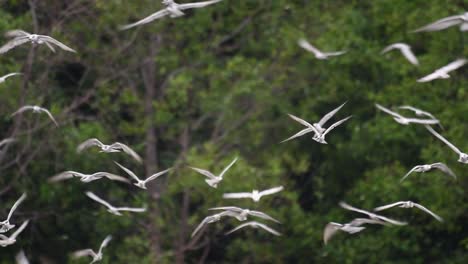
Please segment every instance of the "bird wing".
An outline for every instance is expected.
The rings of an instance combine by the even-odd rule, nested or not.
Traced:
[[[329,56],[337,56],[347,53],[347,51],[345,50],[341,51],[331,52],[324,52],[324,55]]]
[[[455,70],[461,67],[467,63],[468,63],[468,60],[466,59],[458,59],[441,68],[440,70],[445,72],[447,73],[451,71]]]
[[[421,78],[416,81],[418,82],[428,82],[439,78],[440,76],[441,75],[437,72],[434,72]]]
[[[442,30],[447,28],[461,23],[462,21],[459,14],[454,16],[452,16],[441,19],[422,27],[417,29],[413,31],[414,33],[419,32],[424,32],[437,31]]]
[[[146,212],[147,210],[147,208],[139,208],[123,207],[119,207],[115,209],[118,211],[123,211],[138,212]]]
[[[414,167],[409,171],[400,179],[400,183],[405,180],[408,176],[418,168],[420,167],[419,165]]]
[[[443,219],[439,216],[431,211],[425,207],[417,203],[413,203],[415,207],[416,207],[421,210],[429,214],[438,220],[438,221],[443,222]]]
[[[77,148],[77,152],[79,153],[85,149],[86,149],[93,146],[97,146],[101,148],[105,145],[104,144],[96,138],[93,138],[89,139],[80,144]]]
[[[340,204],[339,205],[343,208],[347,210],[349,210],[361,213],[366,214],[370,216],[373,215],[373,214],[367,211],[360,209],[359,209],[348,204],[342,201],[338,203]]]
[[[12,215],[19,205],[26,199],[27,195],[26,193],[23,193],[20,198],[16,201],[10,210],[8,215],[7,220],[9,221]]]
[[[56,52],[55,49],[49,42],[46,41],[44,42],[49,49],[53,52],[55,53]]]
[[[441,135],[434,130],[433,128],[427,125],[425,125],[426,129],[435,136],[447,145],[454,151],[458,154],[462,153],[457,147],[452,144],[446,139]]]
[[[89,256],[94,258],[97,254],[91,249],[84,249],[82,250],[76,251],[72,253],[72,254],[74,258],[78,258],[86,256]]]
[[[65,171],[49,178],[48,181],[51,182],[55,182],[64,180],[69,179],[75,177],[82,177],[86,175],[78,172],[72,171]]]
[[[10,77],[18,75],[22,75],[23,74],[18,72],[15,72],[7,74],[2,77],[0,78],[4,80],[5,80]]]
[[[117,165],[123,170],[130,176],[136,180],[136,181],[140,181],[140,180],[136,175],[135,173],[134,173],[130,170],[123,166],[117,162],[114,161],[115,164]]]
[[[270,216],[265,213],[258,211],[250,211],[248,214],[267,220],[273,221],[274,222],[279,223],[281,222],[277,220]]]
[[[215,179],[216,177],[215,175],[210,172],[209,171],[194,167],[188,167],[207,177],[211,179]]]
[[[238,207],[230,206],[226,206],[224,207],[217,207],[207,209],[209,210],[226,210],[235,212],[239,213],[243,211],[243,209]]]
[[[219,174],[219,177],[222,177],[233,165],[238,159],[237,157]]]
[[[28,37],[18,37],[9,41],[1,47],[0,48],[0,54],[1,54],[5,53],[14,48],[25,43],[29,42],[29,41]]]
[[[111,148],[118,148],[125,152],[127,154],[134,158],[137,162],[142,163],[142,158],[132,149],[126,145],[122,143],[118,142],[116,142],[111,145]]]
[[[28,105],[20,107],[17,111],[10,115],[13,116],[14,116],[20,113],[22,113],[28,110],[31,110],[35,107],[33,106]]]
[[[210,0],[212,1],[207,1],[194,3],[180,4],[178,4],[178,8],[181,10],[183,10],[195,8],[200,8],[217,3],[223,0]]]
[[[433,119],[436,119],[435,116],[434,116],[430,113],[414,107],[406,105],[402,106],[397,107],[400,109],[409,110],[410,110],[416,113],[416,115],[418,115],[417,113],[422,113],[420,114],[429,117]]]
[[[353,220],[349,223],[349,224],[354,227],[358,227],[364,224],[372,224],[389,225],[385,222],[377,219],[363,218],[357,218]]]
[[[28,36],[31,34],[27,32],[22,30],[9,30],[11,31],[7,31],[4,35],[6,37],[12,38],[15,37],[23,37]]]
[[[16,256],[15,259],[17,264],[29,264],[29,262],[23,250],[20,250]]]
[[[202,221],[195,229],[192,233],[191,236],[192,237],[197,233],[198,233],[201,228],[203,228],[207,223],[209,218],[210,220],[211,216],[207,216],[209,217],[205,217]]]
[[[238,230],[247,226],[252,225],[252,222],[249,222],[242,224],[229,231],[224,234],[227,235],[228,235]]]
[[[105,206],[109,208],[109,209],[113,209],[116,207],[114,207],[110,204],[93,193],[89,191],[87,191],[86,194],[88,197]]]
[[[402,46],[400,49],[402,53],[407,60],[414,65],[419,65],[419,61],[418,60],[411,50],[411,49],[407,44],[406,46]]]
[[[336,234],[342,225],[337,223],[331,222],[325,226],[323,233],[323,239],[325,246],[331,238],[333,236]]]
[[[315,127],[308,122],[302,119],[291,114],[288,114],[289,117],[303,125],[309,128],[313,128]],[[317,130],[315,129],[314,129],[315,131]]]
[[[100,177],[105,177],[109,179],[114,181],[118,181],[128,183],[131,181],[126,178],[121,176],[106,172],[98,172],[93,175]]]
[[[387,108],[382,106],[383,105],[377,104],[375,104],[378,109],[397,118],[404,118],[402,119],[406,118],[401,115]]]
[[[327,121],[337,113],[347,102],[344,102],[344,103],[322,117],[318,124],[323,127]]]
[[[241,193],[227,193],[223,194],[223,198],[226,199],[231,199],[248,198],[252,198],[252,193],[243,192]]]
[[[400,201],[398,202],[397,202],[390,204],[374,208],[373,211],[380,211],[388,209],[393,207],[398,206],[402,204],[404,204],[404,202]]]
[[[262,223],[255,222],[257,226],[258,226],[267,231],[277,236],[281,236],[281,233],[280,233],[272,228]]]
[[[134,23],[129,24],[122,26],[119,27],[120,30],[126,30],[136,26],[142,25],[163,17],[170,14],[168,10],[164,9],[161,10],[156,12],[149,16]]]
[[[307,41],[308,40],[303,39],[299,39],[298,41],[298,45],[304,49],[315,54],[316,55],[323,55],[323,53]]]
[[[98,253],[99,254],[103,253],[102,252],[103,248],[107,247],[107,246],[112,239],[112,236],[110,235],[108,235],[103,241],[100,246]]]
[[[162,171],[154,174],[150,176],[146,179],[145,178],[145,182],[148,182],[153,180],[165,174],[171,170],[173,168],[169,168],[167,169]]]
[[[49,36],[43,35],[39,35],[39,39],[44,40],[42,41],[47,42],[55,45],[59,47],[64,50],[75,53],[77,52],[73,49],[67,46],[61,42]]]
[[[451,176],[456,179],[457,178],[455,174],[448,166],[443,163],[438,162],[438,163],[431,164],[431,167],[434,168],[438,169],[447,174]]]
[[[44,108],[41,108],[41,111],[47,114],[48,116],[54,123],[57,127],[59,126],[57,122],[53,116],[50,112],[50,111]]]
[[[394,43],[396,44],[392,44],[385,47],[381,52],[381,54],[384,54],[394,49],[399,48],[400,48],[402,43]]]
[[[313,131],[314,133],[319,134],[316,129],[315,127],[308,127],[310,128],[306,128],[302,130],[290,137],[280,142],[281,143],[283,143],[293,139],[301,136],[305,134],[309,133]]]
[[[270,195],[281,191],[285,188],[283,186],[280,186],[272,188],[265,190],[262,191],[258,194],[261,196]]]
[[[327,128],[325,132],[323,132],[323,136],[324,136],[330,132],[332,130],[346,121],[351,118],[353,117],[351,116],[349,116],[336,122],[329,127]]]
[[[29,222],[29,220],[26,220],[10,237],[10,239],[16,239],[17,236],[25,229]]]
[[[398,225],[402,226],[403,225],[407,225],[407,222],[404,222],[388,218],[384,216],[378,215],[372,215],[375,217],[381,220],[385,221],[394,225]]]

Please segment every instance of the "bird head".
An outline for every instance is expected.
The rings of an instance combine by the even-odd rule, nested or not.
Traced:
[[[465,164],[468,164],[468,154],[464,153],[460,153],[458,161]]]
[[[146,191],[147,188],[144,182],[142,181],[140,182],[134,183],[134,185],[142,189],[145,189]]]

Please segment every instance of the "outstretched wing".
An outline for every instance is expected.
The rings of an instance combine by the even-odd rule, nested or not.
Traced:
[[[255,222],[257,226],[269,232],[269,233],[273,234],[277,236],[281,236],[281,233],[280,233],[272,228],[262,223]]]
[[[166,9],[163,9],[149,16],[134,23],[122,26],[120,26],[119,30],[126,30],[131,28],[137,26],[141,25],[146,24],[155,20],[163,17],[170,14]]]
[[[115,209],[117,209],[117,211],[125,211],[136,212],[140,213],[148,211],[147,210],[147,208],[139,208],[123,207],[119,207]]]
[[[461,152],[457,147],[452,144],[446,139],[438,133],[431,127],[427,125],[425,125],[426,129],[435,136],[447,145],[454,151],[458,154],[462,153]]]
[[[344,103],[322,117],[322,118],[318,123],[319,125],[323,127],[327,121],[335,115],[347,102],[344,102]]]
[[[247,222],[249,223],[245,223],[240,225],[229,231],[224,234],[227,235],[228,235],[238,230],[247,226],[252,225],[252,222]]]
[[[100,203],[105,206],[111,209],[114,209],[114,207],[110,204],[99,197],[93,193],[89,191],[88,190],[85,194],[90,198],[99,203]]]
[[[123,166],[117,162],[114,161],[115,164],[117,165],[123,170],[130,176],[136,180],[136,181],[140,181],[140,179],[130,170]]]
[[[48,116],[54,123],[57,127],[59,126],[57,122],[53,116],[50,112],[50,111],[44,108],[41,108],[41,111],[47,114]]]
[[[197,226],[193,232],[192,231],[191,237],[194,237],[195,235],[196,234],[206,225],[211,216],[207,216],[209,217],[204,218],[201,223]]]
[[[342,51],[330,52],[324,52],[324,55],[329,56],[337,56],[342,55],[348,52],[345,50]]]
[[[9,30],[11,31],[7,31],[4,35],[6,37],[12,38],[15,37],[23,37],[28,36],[31,34],[27,32],[22,30]]]
[[[438,169],[447,174],[451,176],[456,179],[457,178],[454,172],[446,165],[442,163],[438,162],[438,163],[431,164],[431,167],[434,168]]]
[[[126,178],[121,176],[106,172],[98,172],[94,174],[96,175],[94,176],[100,176],[105,177],[109,179],[114,181],[118,181],[126,183],[131,183],[129,182],[131,181]]]
[[[403,119],[406,118],[397,113],[392,111],[389,109],[379,104],[375,104],[376,107],[380,110],[386,113],[391,115],[396,118],[401,118]]]
[[[398,202],[397,202],[390,204],[374,208],[373,211],[380,211],[388,209],[393,207],[398,206],[402,204],[404,204],[404,202],[400,201]]]
[[[408,105],[402,105],[404,106],[400,106],[397,108],[401,109],[413,111],[416,115],[422,116],[426,116],[431,118],[432,119],[436,119],[435,116],[428,112]]]
[[[49,36],[44,35],[40,35],[39,38],[45,42],[53,44],[57,46],[66,51],[72,52],[75,53],[77,52],[75,50],[71,48],[59,41]]]
[[[154,174],[150,176],[146,179],[145,178],[145,182],[148,182],[153,180],[165,174],[171,170],[173,168],[169,168],[167,169],[162,171]]]
[[[178,4],[178,8],[181,10],[183,10],[195,8],[202,8],[219,2],[223,0],[212,0],[210,1],[198,2],[194,3],[180,4]]]
[[[428,82],[439,78],[440,76],[438,72],[434,72],[417,80],[417,82]]]
[[[452,26],[460,24],[462,21],[460,17],[460,15],[455,15],[438,20],[432,23],[417,29],[413,31],[414,33],[419,32],[426,32],[437,31],[445,29]]]
[[[96,138],[93,138],[89,139],[80,144],[77,148],[77,152],[79,153],[84,150],[88,148],[93,146],[97,146],[101,148],[105,145],[104,144]]]
[[[10,239],[16,239],[17,236],[25,229],[29,222],[29,220],[26,220],[10,237]]]
[[[332,130],[346,121],[351,118],[353,117],[351,116],[349,116],[336,122],[326,129],[327,130],[323,133],[323,137],[327,134]]]
[[[418,168],[420,167],[419,165],[414,167],[409,171],[400,179],[400,183],[405,180],[408,176]]]
[[[18,37],[11,40],[5,44],[1,47],[0,48],[0,54],[1,54],[5,53],[14,48],[27,42],[29,42],[29,39],[26,37]]]
[[[9,221],[12,215],[19,205],[26,199],[27,195],[26,193],[23,193],[20,198],[16,201],[10,210],[7,218],[7,221]]]
[[[209,210],[226,210],[239,213],[243,211],[243,209],[238,207],[232,206],[227,206],[223,207],[217,207],[207,209]]]
[[[281,143],[283,143],[293,139],[301,136],[305,134],[309,133],[313,131],[314,133],[319,134],[315,127],[310,127],[302,130],[290,137],[280,142]]]
[[[304,49],[310,52],[314,53],[314,54],[319,56],[323,54],[321,51],[307,41],[308,40],[303,39],[299,39],[298,41],[298,45]]]
[[[253,216],[254,216],[267,220],[273,221],[274,222],[279,223],[281,222],[277,220],[270,216],[265,213],[258,211],[250,211],[249,214]]]
[[[248,198],[252,198],[252,193],[243,192],[241,193],[227,193],[223,194],[223,198],[226,199],[233,199]]]
[[[418,60],[411,50],[411,48],[407,45],[403,46],[400,49],[402,53],[407,60],[414,65],[419,65],[419,61]]]
[[[5,80],[10,77],[18,75],[22,75],[22,73],[16,72],[12,72],[14,73],[10,73],[5,75],[0,78],[1,79],[4,81]]]
[[[94,258],[96,255],[96,253],[91,249],[83,249],[85,250],[81,250],[73,252],[72,255],[75,258],[80,258],[85,256],[89,256]]]
[[[419,204],[415,203],[413,203],[415,207],[416,207],[421,210],[429,214],[439,221],[442,222],[443,222],[443,219],[439,216],[431,211],[425,207]]]
[[[34,109],[34,106],[27,105],[25,106],[20,107],[17,111],[10,115],[13,116],[14,116],[20,113],[22,113],[26,111]]]
[[[56,182],[72,178],[75,176],[78,177],[82,177],[86,175],[84,174],[73,171],[65,171],[63,172],[58,174],[54,176],[49,178],[48,181],[51,182]]]
[[[271,188],[260,192],[259,195],[261,196],[270,195],[281,191],[285,188],[283,186],[279,186],[277,187]]]
[[[440,69],[440,70],[445,72],[447,73],[451,71],[455,70],[461,67],[467,63],[468,63],[468,60],[466,59],[457,59],[456,61],[452,62],[445,66]]]
[[[219,177],[222,177],[233,165],[238,159],[237,157],[219,174]]]
[[[336,234],[342,225],[337,223],[331,222],[325,226],[323,233],[323,239],[325,246],[331,238],[333,236]]]
[[[103,249],[103,248],[107,247],[107,246],[112,239],[112,236],[110,235],[108,235],[103,241],[101,244],[100,248],[99,249],[98,254],[101,254]]]
[[[118,142],[116,142],[111,145],[111,148],[116,148],[120,149],[125,152],[125,153],[129,155],[137,161],[137,162],[142,163],[142,158],[132,149],[126,145],[122,143]]]
[[[349,224],[354,227],[358,227],[364,224],[372,224],[389,225],[385,222],[377,219],[363,218],[357,218],[353,220],[349,223]]]
[[[188,167],[203,175],[211,179],[217,178],[216,177],[216,176],[210,172],[209,171],[194,167]]]
[[[313,128],[315,127],[306,121],[291,114],[288,114],[289,117],[303,125],[309,128]],[[314,129],[315,131],[317,130],[315,129]],[[317,132],[318,134],[318,131]]]

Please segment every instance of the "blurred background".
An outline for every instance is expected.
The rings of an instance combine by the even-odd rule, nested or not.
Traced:
[[[460,57],[468,57],[468,36],[454,27],[434,33],[410,33],[415,29],[441,18],[462,13],[468,9],[468,1],[412,0],[346,1],[226,0],[206,8],[188,11],[185,16],[175,19],[165,18],[131,30],[119,31],[118,27],[138,20],[162,8],[158,0],[0,0],[0,33],[16,28],[51,36],[76,50],[77,54],[24,45],[0,56],[0,76],[17,70],[25,74],[0,84],[0,139],[15,136],[19,141],[0,152],[0,219],[5,219],[11,206],[24,191],[29,195],[13,216],[12,222],[18,224],[27,219],[32,220],[14,245],[0,249],[0,263],[13,263],[17,252],[23,248],[32,263],[89,263],[89,259],[73,259],[69,253],[82,248],[97,249],[106,235],[113,234],[113,239],[104,251],[104,263],[468,263],[468,206],[466,165],[457,162],[457,155],[422,126],[403,126],[375,108],[374,102],[385,106],[412,105],[433,113],[446,128],[441,133],[463,151],[468,151],[468,80],[466,67],[454,72],[451,79],[418,84],[416,80]],[[338,234],[324,247],[322,239],[323,228],[330,221],[345,223],[359,216],[337,206],[341,200],[366,209],[402,200],[411,200],[422,204],[444,218],[443,224],[416,209],[393,209],[383,214],[411,223],[403,227],[370,226],[357,235]],[[276,237],[261,230],[244,229],[227,236],[223,234],[240,223],[230,217],[208,226],[202,236],[192,241],[190,234],[209,212],[208,207],[234,205],[262,211],[283,222],[273,227],[284,235]],[[86,184],[74,179],[54,184],[46,182],[49,177],[66,170],[90,173],[105,171],[128,177],[112,161],[118,161],[142,178],[169,167],[176,167],[173,172],[150,183],[148,191],[103,179]],[[278,143],[303,128],[288,117],[288,112],[312,122],[347,101],[333,121],[352,114],[353,118],[327,135],[328,145],[317,144],[308,135],[283,144]],[[120,141],[134,148],[146,160],[142,166],[123,154],[102,154],[95,149],[76,154],[77,144],[95,136],[105,143]],[[222,200],[222,193],[265,189],[283,184],[286,190],[255,203],[250,200]],[[89,190],[117,206],[148,206],[148,213],[114,216],[83,194]],[[415,165],[444,161],[458,176],[457,182],[439,171],[412,175],[400,185],[399,179]],[[190,165],[219,173],[237,155],[239,159],[216,190],[208,186],[201,175],[186,167]],[[50,109],[61,125],[57,128],[41,115],[23,114],[22,118],[12,119],[9,115],[25,104],[40,105]],[[316,59],[297,45],[298,38],[305,38],[324,51],[348,50],[347,54],[324,61]],[[422,65],[414,67],[398,52],[379,55],[384,47],[397,41],[410,44]]]

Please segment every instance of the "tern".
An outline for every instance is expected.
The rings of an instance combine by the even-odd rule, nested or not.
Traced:
[[[262,191],[254,190],[250,193],[246,192],[238,193],[227,193],[223,194],[223,198],[226,199],[233,199],[250,198],[255,202],[259,202],[262,196],[269,195],[282,191],[284,189],[283,186],[279,186],[273,188]]]
[[[325,226],[323,234],[323,238],[324,244],[327,244],[331,237],[335,235],[338,231],[341,231],[346,232],[350,234],[354,234],[359,232],[365,229],[362,225],[367,224],[376,224],[387,225],[387,223],[383,221],[374,219],[362,218],[357,218],[355,219],[349,223],[342,224],[334,222],[330,222]]]
[[[397,206],[403,208],[411,208],[415,207],[429,214],[439,221],[443,223],[443,219],[439,216],[434,213],[425,207],[417,203],[410,201],[400,201],[387,205],[378,207],[373,210],[376,211],[380,211],[384,210]]]
[[[89,249],[85,249],[73,252],[73,257],[75,258],[79,258],[83,257],[88,256],[92,257],[92,261],[90,264],[97,262],[101,260],[102,260],[103,256],[102,252],[104,248],[108,245],[112,238],[111,234],[110,236],[109,234],[103,241],[100,246],[99,250],[97,253],[93,251],[95,250]]]
[[[16,72],[12,72],[14,73],[10,73],[1,77],[0,78],[0,83],[1,83],[5,82],[7,78],[18,75],[22,75],[22,73]]]
[[[408,44],[402,43],[396,43],[388,46],[382,50],[381,54],[384,54],[392,50],[396,49],[400,50],[403,55],[408,61],[414,65],[419,65],[418,59],[416,57],[413,53],[410,46]]]
[[[313,53],[316,58],[322,60],[328,59],[329,57],[342,55],[346,53],[347,51],[327,52],[323,52],[318,49],[308,42],[307,40],[303,39],[299,39],[298,41],[298,45],[307,51]]]
[[[408,118],[403,116],[389,109],[378,104],[375,104],[378,109],[392,116],[394,120],[400,124],[404,125],[408,125],[411,123],[428,125],[432,125],[439,124],[439,120],[435,119],[428,119]]]
[[[383,221],[395,225],[408,225],[406,224],[408,223],[395,220],[379,215],[360,209],[354,207],[344,202],[340,202],[339,205],[343,208],[347,210],[353,211],[368,215],[370,219]]]
[[[123,215],[119,212],[121,211],[139,212],[138,213],[144,212],[148,209],[144,208],[139,208],[119,207],[115,207],[110,204],[97,196],[93,193],[88,191],[86,194],[87,196],[97,202],[102,204],[108,208],[108,210],[107,211],[115,215],[119,216]]]
[[[207,209],[210,210],[222,210],[234,212],[239,214],[235,216],[237,220],[242,221],[248,220],[247,219],[247,215],[255,216],[263,219],[273,221],[277,223],[281,223],[279,221],[264,213],[259,211],[252,210],[231,206],[228,206],[224,207],[218,207]]]
[[[130,170],[120,164],[116,162],[114,162],[130,176],[137,181],[134,185],[142,189],[147,189],[146,184],[150,181],[154,180],[160,176],[161,176],[171,170],[171,168],[170,168],[154,174],[150,176],[144,180],[140,180],[136,175],[135,173],[134,173]]]
[[[428,75],[417,80],[417,82],[427,82],[432,81],[436,79],[446,79],[450,78],[449,72],[453,71],[461,67],[467,63],[468,61],[467,59],[457,59],[456,61],[452,62],[445,66],[436,70],[432,73]]]
[[[53,38],[45,35],[31,34],[22,30],[11,30],[4,35],[12,39],[0,48],[0,54],[5,53],[12,49],[25,43],[30,42],[34,45],[44,44],[53,52],[55,52],[53,45],[55,45],[66,51],[72,52],[76,53],[77,52],[64,44]]]
[[[443,30],[452,26],[459,26],[460,31],[468,31],[468,12],[465,12],[464,14],[447,17],[436,21],[432,23],[420,28],[413,31],[414,32],[425,32],[438,31]]]
[[[417,116],[425,116],[435,120],[438,120],[435,117],[435,116],[428,112],[408,105],[398,106],[399,110],[400,109],[413,111]]]
[[[77,148],[77,152],[79,153],[88,148],[95,146],[101,148],[101,152],[107,153],[122,152],[122,151],[129,155],[137,161],[137,162],[142,163],[142,158],[132,149],[126,145],[122,143],[118,142],[113,143],[110,145],[103,144],[101,141],[96,138],[92,138],[87,140],[80,144]]]
[[[80,178],[80,181],[87,183],[104,178],[108,178],[110,180],[123,182],[127,183],[131,182],[127,179],[123,177],[113,174],[106,172],[98,172],[91,174],[86,174],[74,171],[65,171],[63,172],[58,174],[48,179],[49,182],[56,182],[69,179],[76,177]]]
[[[200,2],[193,3],[179,4],[171,0],[163,0],[162,3],[165,7],[165,8],[156,12],[149,16],[134,23],[119,27],[122,31],[133,27],[138,26],[149,23],[155,20],[168,16],[171,18],[176,18],[185,15],[184,10],[198,8],[202,8],[219,2],[223,0],[215,0]]]
[[[0,233],[4,233],[10,230],[16,226],[9,223],[11,222],[9,222],[13,214],[20,204],[26,199],[27,195],[26,193],[23,193],[20,197],[14,204],[10,210],[6,220],[0,222]]]
[[[217,188],[218,184],[223,180],[223,176],[232,166],[237,160],[238,159],[237,157],[226,167],[225,167],[223,171],[217,176],[210,172],[209,171],[194,167],[188,167],[203,175],[207,177],[209,178],[205,179],[206,183],[210,186],[214,188]]]
[[[19,264],[28,264],[30,263],[25,254],[23,250],[20,250],[15,257],[16,263]]]
[[[230,211],[225,211],[223,212],[205,217],[200,224],[196,227],[194,231],[192,232],[191,237],[193,237],[205,226],[210,223],[212,223],[220,221],[223,216],[237,217],[238,215],[237,213]]]
[[[25,229],[29,222],[29,220],[26,220],[10,237],[0,234],[0,246],[2,247],[6,247],[15,243],[16,241],[17,236]]]
[[[441,135],[435,131],[432,127],[425,125],[426,129],[435,136],[447,145],[455,152],[459,155],[459,157],[458,162],[466,164],[468,164],[468,154],[461,152],[457,147],[452,144],[446,139]]]
[[[406,174],[401,178],[400,182],[404,181],[412,172],[424,172],[422,173],[429,171],[433,169],[438,169],[447,174],[455,178],[456,180],[456,176],[450,168],[446,165],[442,163],[438,162],[439,163],[428,164],[422,165],[418,165],[413,168]]]
[[[17,110],[17,111],[10,115],[12,117],[18,114],[22,113],[26,111],[32,110],[33,113],[46,113],[48,116],[53,122],[57,127],[59,126],[57,122],[53,116],[50,112],[50,111],[45,108],[39,106],[35,106],[28,105],[24,106],[23,106]]]
[[[276,235],[277,236],[281,236],[281,233],[273,229],[262,223],[256,222],[257,221],[252,221],[240,225],[233,229],[225,233],[225,235],[228,235],[240,229],[248,226],[254,228],[261,228],[272,234]]]

